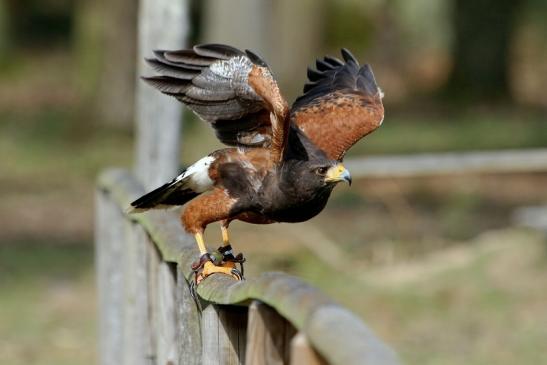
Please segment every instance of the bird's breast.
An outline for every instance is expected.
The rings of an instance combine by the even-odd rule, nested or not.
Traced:
[[[293,222],[293,223],[306,221],[312,218],[321,212],[324,208],[330,195],[330,191],[320,194],[319,194],[309,199],[300,199],[297,197],[284,197],[274,200],[272,206],[265,210],[263,214],[270,219],[279,222]]]

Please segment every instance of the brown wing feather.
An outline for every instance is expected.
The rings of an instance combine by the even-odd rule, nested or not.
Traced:
[[[196,45],[191,50],[165,51],[155,51],[155,58],[147,61],[161,76],[143,78],[150,84],[164,93],[173,96],[185,104],[202,119],[210,123],[214,129],[219,140],[227,145],[251,147],[270,147],[272,151],[272,158],[278,161],[286,142],[286,134],[283,130],[288,129],[288,108],[266,63],[255,54],[249,51],[244,52],[229,46],[216,44]]]
[[[291,119],[317,146],[327,153],[329,158],[341,160],[349,148],[359,140],[379,127],[383,121],[384,113],[382,102],[382,93],[375,81],[373,73],[369,65],[360,66],[350,52],[344,49],[342,53],[345,63],[337,59],[329,57],[317,61],[317,70],[308,69],[308,78],[311,82],[305,85],[304,94],[294,102],[291,112]]]
[[[272,128],[272,140],[271,142],[272,160],[277,163],[282,161],[285,147],[287,142],[290,121],[289,108],[287,102],[282,96],[276,83],[268,69],[260,66],[254,66],[249,75],[249,84],[266,103],[268,110],[271,111],[270,116],[270,120]]]

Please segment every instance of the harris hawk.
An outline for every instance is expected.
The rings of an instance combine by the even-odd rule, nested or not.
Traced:
[[[308,83],[304,86],[303,93],[290,107],[282,95],[269,67],[264,60],[248,49],[244,52],[230,46],[218,44],[203,44],[190,49],[171,51],[154,51],[154,58],[145,60],[160,75],[142,78],[163,93],[174,97],[194,112],[198,117],[211,125],[218,139],[229,147],[212,152],[183,171],[171,181],[150,192],[131,203],[132,213],[187,204],[180,219],[186,231],[194,236],[200,252],[199,260],[192,265],[197,283],[212,273],[223,273],[241,280],[242,272],[235,265],[244,261],[242,254],[234,255],[229,241],[228,228],[231,221],[236,220],[257,224],[268,224],[276,222],[303,222],[313,217],[323,210],[335,185],[343,181],[351,183],[351,176],[341,162],[348,149],[363,137],[376,129],[383,123],[384,112],[382,101],[383,93],[377,85],[371,68],[368,64],[361,66],[353,55],[346,49],[341,50],[343,60],[328,56],[316,61],[316,69],[308,68]],[[221,221],[222,247],[210,254],[204,242],[203,233],[207,224]]]

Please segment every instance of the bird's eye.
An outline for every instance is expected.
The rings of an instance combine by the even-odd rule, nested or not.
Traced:
[[[325,175],[327,173],[328,169],[328,167],[320,167],[316,169],[316,173],[320,175]]]

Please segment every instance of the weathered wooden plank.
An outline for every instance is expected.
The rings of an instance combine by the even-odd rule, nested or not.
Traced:
[[[175,264],[164,262],[162,261],[157,264],[155,277],[156,281],[155,290],[149,291],[155,298],[156,304],[154,307],[154,319],[153,326],[155,334],[156,360],[156,364],[177,364],[179,357],[179,353],[180,347],[178,343],[178,332],[180,327],[176,298],[177,285],[175,278],[176,268]],[[155,256],[160,261],[159,254],[154,246]]]
[[[231,306],[218,306],[210,304],[202,311],[202,324],[201,328],[202,338],[202,355],[203,365],[229,365],[244,364],[247,320],[246,315],[246,308]]]
[[[435,175],[465,173],[505,173],[547,171],[547,148],[525,150],[505,150],[481,152],[434,153],[411,155],[403,155],[351,158],[345,159],[345,165],[354,177],[408,177],[428,175]]]
[[[158,359],[158,336],[159,338],[158,332],[160,328],[158,322],[158,318],[162,315],[159,308],[158,287],[160,284],[158,280],[159,272],[159,267],[162,263],[159,252],[154,244],[150,242],[151,243],[146,244],[146,258],[147,263],[146,272],[147,284],[146,288],[148,295],[148,328],[150,332],[149,335],[151,347],[151,353],[150,358],[155,364]]]
[[[293,339],[291,342],[291,365],[328,365],[327,361],[312,348],[307,339],[305,335],[300,331]]]
[[[145,231],[140,225],[126,220],[125,227],[124,254],[116,259],[122,260],[124,269],[124,342],[123,346],[124,356],[123,363],[129,365],[146,365],[155,362],[156,356],[151,336],[152,332],[149,315],[151,311],[149,306],[148,267],[149,262],[148,255],[148,250],[151,244]]]
[[[202,363],[201,358],[201,350],[202,348],[200,322],[200,314],[194,299],[191,294],[189,285],[181,270],[177,270],[176,304],[178,309],[178,338],[177,342],[179,346],[179,365],[199,365]]]
[[[278,365],[289,364],[290,358],[290,345],[292,337],[296,334],[296,329],[273,309],[265,304],[255,300],[249,307],[246,356],[246,365]]]
[[[220,330],[219,333],[219,339],[222,358],[227,358],[226,364],[234,365],[245,363],[246,344],[247,332],[247,321],[248,311],[246,307],[236,306],[220,306],[216,308],[219,315]]]
[[[202,365],[214,365],[221,364],[221,360],[219,354],[219,323],[217,310],[214,305],[209,305],[203,309],[201,317],[202,352]]]
[[[140,180],[147,189],[157,187],[176,175],[179,164],[181,105],[142,82],[137,82],[136,113],[136,156],[135,171]],[[145,65],[144,58],[151,56],[154,49],[178,49],[184,46],[188,27],[187,12],[187,0],[174,1],[170,0],[140,0],[139,5],[138,59],[138,75],[146,75],[151,73],[150,69]]]
[[[117,204],[109,198],[108,194],[103,191],[96,191],[95,246],[98,297],[99,339],[99,365],[118,365],[123,363],[123,322],[124,282],[123,267],[118,260],[124,253],[123,243],[124,237],[124,217]]]

